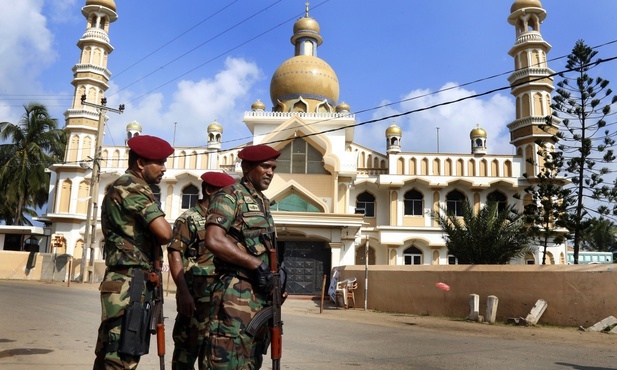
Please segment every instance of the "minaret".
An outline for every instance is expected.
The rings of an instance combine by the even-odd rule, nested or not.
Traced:
[[[81,51],[79,61],[72,69],[74,77],[72,83],[75,89],[71,108],[65,112],[66,130],[68,137],[65,160],[70,165],[94,157],[96,138],[99,118],[99,114],[95,108],[85,106],[81,104],[81,96],[86,95],[86,101],[100,105],[112,73],[107,69],[108,55],[113,51],[108,34],[110,24],[117,20],[116,7],[114,0],[87,0],[85,5],[82,9],[82,13],[87,20],[86,31],[77,44]]]
[[[487,147],[486,143],[487,139],[487,135],[486,131],[477,124],[475,128],[470,132],[471,148],[471,154],[484,155],[487,153]]]
[[[401,149],[400,143],[402,136],[402,131],[399,126],[394,123],[392,123],[390,127],[387,128],[385,132],[386,138],[386,150],[387,154],[395,154],[400,153]]]
[[[207,169],[217,169],[218,153],[221,151],[222,143],[223,126],[215,120],[207,127],[207,144],[208,160]]]
[[[546,13],[539,0],[516,0],[511,7],[511,13],[507,21],[514,26],[516,31],[516,42],[509,52],[514,59],[515,71],[508,77],[511,87],[511,94],[516,98],[516,119],[508,125],[511,135],[511,142],[516,148],[516,154],[523,157],[526,162],[528,158],[533,158],[535,163],[541,163],[541,159],[537,156],[538,149],[535,141],[540,138],[550,138],[552,133],[546,133],[539,126],[546,124],[545,117],[551,115],[551,94],[554,89],[551,74],[555,73],[547,66],[547,54],[551,48],[550,44],[543,40],[540,30],[540,25],[546,17]],[[538,166],[529,163],[524,171],[530,178],[538,175]]]
[[[129,122],[126,127],[126,130],[127,134],[125,140],[125,145],[128,145],[128,140],[129,140],[134,137],[141,135],[142,131],[142,126],[136,120]]]

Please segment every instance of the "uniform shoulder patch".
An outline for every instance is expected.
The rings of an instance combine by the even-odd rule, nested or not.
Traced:
[[[225,197],[231,201],[231,202],[235,204],[236,203],[236,199],[231,195],[229,194],[225,194]]]

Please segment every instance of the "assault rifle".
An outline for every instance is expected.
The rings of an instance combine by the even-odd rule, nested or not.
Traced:
[[[154,304],[153,312],[149,327],[149,330],[152,335],[157,334],[157,350],[160,361],[160,370],[165,370],[165,364],[164,360],[165,350],[165,334],[163,308],[163,289],[161,267],[161,262],[159,258],[156,258],[154,265],[155,265],[155,271],[150,273],[149,280],[154,285],[153,300],[153,306]]]
[[[267,322],[269,326],[271,348],[272,370],[280,370],[280,360],[282,356],[282,337],[283,331],[282,329],[283,323],[281,319],[281,311],[283,296],[281,280],[281,275],[279,271],[276,244],[273,239],[272,233],[261,234],[262,241],[269,251],[270,267],[274,277],[274,287],[272,293],[271,299],[266,306],[254,316],[247,326],[246,333],[253,338],[260,328]]]

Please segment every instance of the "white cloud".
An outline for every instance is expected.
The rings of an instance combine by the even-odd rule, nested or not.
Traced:
[[[150,134],[159,136],[178,146],[205,146],[207,142],[206,127],[216,119],[224,127],[223,140],[227,142],[250,134],[242,120],[243,112],[249,109],[252,102],[250,90],[259,79],[263,78],[262,73],[256,64],[243,59],[228,57],[225,63],[225,68],[210,79],[205,78],[197,81],[185,80],[179,82],[170,102],[165,102],[163,95],[155,92],[130,104],[137,95],[125,89],[116,95],[112,94],[119,88],[111,82],[107,96],[111,96],[108,105],[114,107],[125,101],[125,113],[121,116],[109,114],[108,130],[112,132],[114,144],[119,145],[119,140],[124,140],[126,123],[136,119],[142,126],[144,134]],[[112,145],[111,138],[105,142]],[[229,147],[240,143],[230,143]],[[174,139],[174,125],[176,130]]]
[[[13,2],[11,6],[4,7],[0,15],[0,68],[0,84],[2,88],[2,93],[17,93],[25,91],[29,93],[36,90],[39,85],[37,78],[45,66],[50,64],[57,56],[52,46],[53,36],[47,26],[47,20],[42,14],[43,0],[21,0]]]
[[[385,130],[394,122],[404,131],[401,143],[403,152],[437,152],[437,127],[439,127],[439,153],[459,153],[466,154],[470,153],[470,144],[469,133],[477,124],[488,132],[487,146],[489,154],[513,154],[513,147],[509,142],[509,133],[506,125],[514,119],[515,115],[513,101],[504,95],[496,94],[486,99],[474,98],[417,112],[358,128],[356,134],[359,142],[380,152],[385,152]],[[430,94],[431,90],[413,90],[402,98],[402,103],[389,106],[376,111],[373,115],[374,119],[430,107],[476,94],[476,92],[458,87],[452,83],[447,83],[440,90],[449,89],[438,94]],[[382,144],[375,147],[375,137],[383,137]],[[385,100],[382,105],[390,104]]]

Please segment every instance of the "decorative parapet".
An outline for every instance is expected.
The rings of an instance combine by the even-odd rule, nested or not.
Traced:
[[[290,118],[295,117],[308,118],[331,119],[345,118],[346,119],[355,119],[355,115],[347,113],[339,113],[317,112],[280,112],[258,111],[246,111],[244,115],[245,118],[254,118],[258,117],[269,118]]]
[[[73,73],[86,73],[91,72],[103,75],[108,81],[111,77],[111,73],[107,68],[99,66],[92,64],[76,64],[72,69]]]
[[[552,79],[551,75],[555,73],[552,69],[548,68],[544,68],[528,67],[530,68],[525,68],[514,71],[508,78],[508,80],[511,84],[521,78],[526,77],[541,77],[545,76],[547,78]],[[541,83],[543,80],[532,81],[535,83]]]
[[[525,32],[518,35],[515,45],[519,45],[524,43],[533,42],[544,42],[544,41],[540,32],[534,31],[528,31],[530,32]]]
[[[104,31],[100,29],[96,28],[88,28],[82,37],[79,41],[79,43],[87,41],[96,41],[100,42],[102,41],[108,44],[109,47],[113,49],[110,44],[110,40],[108,34]]]

